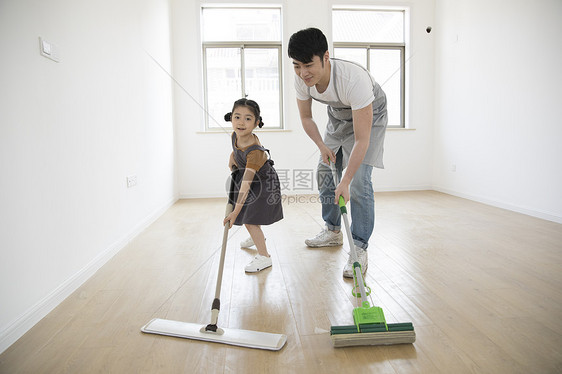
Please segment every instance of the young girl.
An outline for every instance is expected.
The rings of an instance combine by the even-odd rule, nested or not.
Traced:
[[[233,131],[231,140],[233,151],[230,157],[229,166],[231,170],[237,169],[233,174],[235,185],[234,197],[228,196],[234,206],[233,212],[225,218],[223,224],[236,225],[245,225],[258,252],[254,259],[245,267],[245,271],[250,273],[257,272],[272,266],[272,262],[265,243],[265,238],[260,225],[268,225],[281,220],[283,216],[281,202],[280,185],[277,173],[273,167],[273,161],[268,158],[269,151],[263,148],[258,138],[252,131],[258,126],[263,126],[259,105],[254,101],[243,98],[236,101],[231,112],[225,115],[225,120],[232,122]]]

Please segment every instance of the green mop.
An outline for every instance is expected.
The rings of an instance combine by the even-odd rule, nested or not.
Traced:
[[[367,299],[371,292],[371,289],[365,285],[363,272],[361,266],[358,261],[347,215],[347,210],[343,196],[339,196],[339,205],[350,249],[350,255],[353,262],[353,271],[354,287],[351,294],[356,298],[358,305],[353,311],[354,325],[332,326],[330,331],[332,343],[336,347],[356,346],[367,345],[382,345],[405,344],[414,343],[416,338],[412,322],[402,323],[388,323],[387,324],[382,307],[372,306]],[[335,164],[331,164],[332,172],[335,184],[339,184],[335,168]]]

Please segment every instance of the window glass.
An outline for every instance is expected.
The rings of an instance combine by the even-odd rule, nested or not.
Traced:
[[[400,11],[381,11],[359,10],[334,10],[333,15],[333,40],[336,42],[358,42],[381,43],[400,43],[404,42],[404,12]]]
[[[387,108],[389,121],[388,126],[396,126],[400,125],[401,113],[401,68],[401,51],[394,49],[370,49],[370,59],[369,69],[377,82],[380,84],[387,97]]]
[[[342,59],[355,62],[359,64],[364,67],[367,67],[367,50],[364,48],[336,48],[336,57]]]
[[[279,127],[280,110],[279,99],[279,95],[280,89],[279,84],[280,80],[278,59],[279,61],[279,53],[278,49],[253,48],[245,48],[245,79],[246,83],[245,88],[246,93],[250,99],[257,101],[260,106],[265,127]]]
[[[266,8],[262,9],[254,8],[203,8],[202,33],[204,42],[243,41],[280,41],[281,37],[280,8]]]
[[[240,50],[237,48],[207,48],[205,56],[207,77],[206,84],[207,102],[208,126],[214,128],[225,127],[224,114],[230,111],[232,105],[236,99],[240,98],[241,88],[241,81]]]

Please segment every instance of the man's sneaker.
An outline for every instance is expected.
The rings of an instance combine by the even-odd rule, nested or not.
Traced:
[[[365,250],[359,247],[355,246],[355,250],[357,255],[358,261],[361,266],[362,272],[364,276],[368,267],[368,254],[367,250]],[[344,268],[343,273],[343,277],[348,278],[353,278],[353,263],[350,254],[348,260],[348,261]]]
[[[325,228],[317,235],[314,238],[305,240],[305,244],[309,247],[319,247],[334,246],[338,246],[343,245],[343,235],[341,231],[336,233]]]
[[[248,238],[241,242],[240,243],[240,247],[243,248],[250,248],[255,245],[255,244],[250,236]]]
[[[263,270],[272,266],[272,262],[271,257],[262,256],[258,254],[255,257],[245,268],[245,271],[249,273],[259,272],[259,271]]]

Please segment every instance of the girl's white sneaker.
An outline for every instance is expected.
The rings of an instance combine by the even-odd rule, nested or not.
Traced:
[[[243,248],[250,248],[255,245],[251,237],[249,237],[241,242],[240,243],[240,247]]]
[[[249,237],[241,242],[240,243],[240,247],[243,248],[249,248],[255,245],[251,237]]]
[[[271,257],[268,257],[257,254],[255,257],[245,268],[245,272],[252,273],[258,272],[272,266],[272,262]]]

